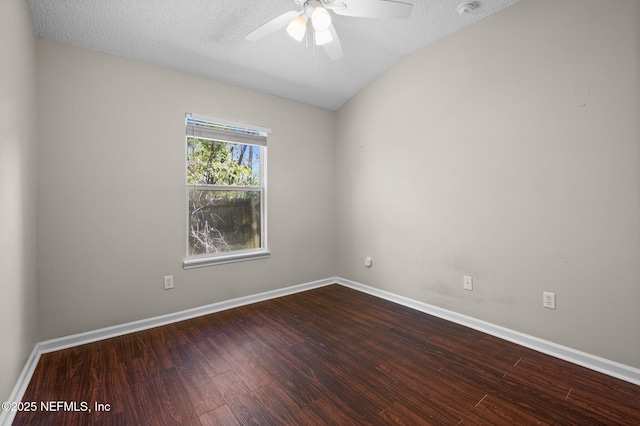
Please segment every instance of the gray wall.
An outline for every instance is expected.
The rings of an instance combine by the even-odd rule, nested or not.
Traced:
[[[39,181],[38,220],[40,340],[43,340],[132,321],[332,276],[335,271],[333,226],[335,222],[333,189],[335,113],[158,67],[44,39],[38,39]],[[188,112],[270,127],[273,131],[268,143],[268,242],[273,256],[267,259],[183,271],[182,265],[185,256],[186,220],[184,116]],[[163,275],[174,274],[175,289],[163,291]]]
[[[7,400],[25,363],[37,340],[36,236],[36,134],[35,130],[36,108],[36,38],[33,32],[27,2],[20,0],[2,0],[0,4],[0,57],[2,61],[0,68],[0,292],[0,323],[2,327],[2,347],[0,351],[0,401]]]
[[[523,0],[493,16],[408,55],[339,110],[337,118],[338,246],[338,275],[635,367],[640,367],[640,184],[640,1],[562,0]],[[542,309],[542,291],[557,293],[557,311]],[[475,277],[474,292],[462,290],[463,274]],[[365,269],[362,262],[368,254],[374,258],[374,268]]]

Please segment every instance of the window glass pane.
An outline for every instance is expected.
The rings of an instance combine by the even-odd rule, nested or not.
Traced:
[[[226,252],[234,250],[261,248],[261,228],[260,218],[261,211],[260,202],[262,193],[258,190],[241,191],[221,190],[200,190],[190,189],[189,194],[189,255]]]
[[[187,184],[255,186],[260,186],[260,146],[223,142],[187,137]]]

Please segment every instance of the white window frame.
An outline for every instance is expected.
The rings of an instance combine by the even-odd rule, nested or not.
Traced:
[[[185,180],[187,176],[188,159],[187,154],[187,138],[192,137],[200,137],[205,139],[249,145],[256,145],[260,147],[260,187],[218,185],[199,185],[186,183],[186,256],[183,262],[183,269],[189,269],[266,258],[270,257],[267,241],[267,154],[266,137],[271,133],[270,129],[260,126],[250,125],[222,119],[187,113],[185,119]],[[189,255],[189,191],[195,189],[254,191],[259,189],[261,196],[260,202],[261,234],[260,242],[262,247],[252,249],[234,250],[227,252]],[[240,133],[233,132],[215,131],[205,137],[196,134],[195,126],[189,124],[190,120],[243,129],[247,129],[260,135],[255,141],[250,138],[255,136],[245,136]]]

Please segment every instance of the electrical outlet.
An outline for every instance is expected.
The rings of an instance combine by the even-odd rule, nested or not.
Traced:
[[[166,290],[175,288],[174,287],[173,274],[168,276],[164,276],[164,289]]]
[[[555,293],[547,292],[543,292],[543,307],[549,309],[556,309],[556,297]]]
[[[464,290],[473,291],[473,277],[469,276],[464,276],[463,279],[463,288]]]

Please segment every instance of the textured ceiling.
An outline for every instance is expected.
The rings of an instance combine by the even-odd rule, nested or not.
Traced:
[[[125,57],[165,66],[201,76],[333,110],[337,109],[404,55],[516,2],[517,0],[477,0],[478,9],[461,17],[456,10],[465,0],[402,0],[415,4],[409,19],[370,19],[331,15],[343,48],[344,58],[332,62],[322,49],[305,48],[304,42],[296,42],[282,29],[257,42],[245,41],[244,36],[267,21],[287,11],[301,8],[292,0],[29,0],[35,31],[40,36]]]

